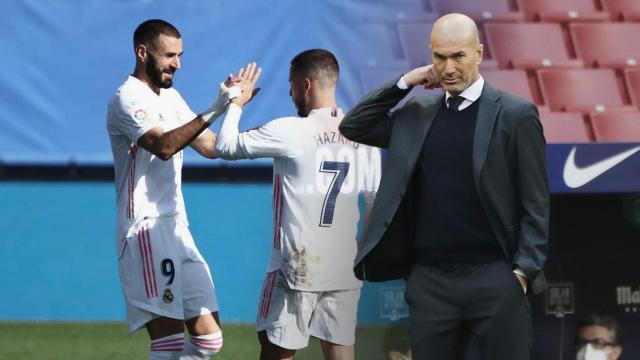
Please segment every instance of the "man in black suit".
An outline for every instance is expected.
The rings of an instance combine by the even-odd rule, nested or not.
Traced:
[[[406,287],[406,299],[410,308],[409,327],[413,359],[463,359],[471,336],[477,338],[483,358],[487,360],[509,360],[532,359],[530,305],[525,295],[531,283],[532,292],[542,291],[545,282],[541,271],[547,255],[549,200],[546,167],[546,146],[536,107],[529,102],[496,89],[482,79],[478,69],[483,53],[475,22],[462,14],[447,14],[433,25],[430,41],[433,65],[414,69],[366,96],[343,120],[340,129],[344,136],[355,141],[388,149],[387,163],[369,222],[359,242],[355,271],[360,278],[378,281],[408,276]],[[389,111],[418,84],[426,87],[443,86],[445,94],[415,97],[394,112]]]

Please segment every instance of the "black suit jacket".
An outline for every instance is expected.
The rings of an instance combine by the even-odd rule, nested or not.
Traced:
[[[496,89],[486,82],[479,100],[478,117],[474,136],[472,161],[474,180],[482,206],[506,258],[525,272],[534,293],[542,291],[546,285],[542,270],[548,251],[549,198],[546,159],[546,145],[537,109],[532,103]],[[389,112],[409,91],[398,88],[396,79],[366,96],[343,118],[340,130],[344,136],[354,141],[388,149],[387,162],[368,224],[359,240],[355,266],[356,275],[362,280],[379,281],[407,277],[414,265],[414,250],[411,245],[411,236],[413,216],[413,175],[425,138],[445,98],[444,94],[419,96],[412,99],[395,112]]]

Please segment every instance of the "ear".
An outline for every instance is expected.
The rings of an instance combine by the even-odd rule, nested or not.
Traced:
[[[143,44],[140,44],[135,47],[135,54],[138,61],[142,63],[147,63],[148,51],[147,47]]]
[[[307,78],[304,78],[304,85],[305,93],[309,92],[311,88],[311,79]]]
[[[481,62],[483,58],[483,44],[479,44],[477,50],[477,58],[476,63],[479,65]]]

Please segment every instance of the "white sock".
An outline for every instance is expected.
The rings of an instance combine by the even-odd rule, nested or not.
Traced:
[[[223,341],[222,332],[219,331],[208,335],[196,336],[192,336],[185,342],[183,351],[180,355],[179,360],[207,360],[222,349]]]
[[[149,360],[175,360],[179,359],[180,354],[183,350],[185,341],[183,333],[178,333],[169,336],[151,341],[150,347]]]

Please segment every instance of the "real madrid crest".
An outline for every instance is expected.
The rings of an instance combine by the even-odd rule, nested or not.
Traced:
[[[174,300],[174,296],[172,293],[170,288],[165,288],[164,293],[162,298],[165,303],[170,303]]]

